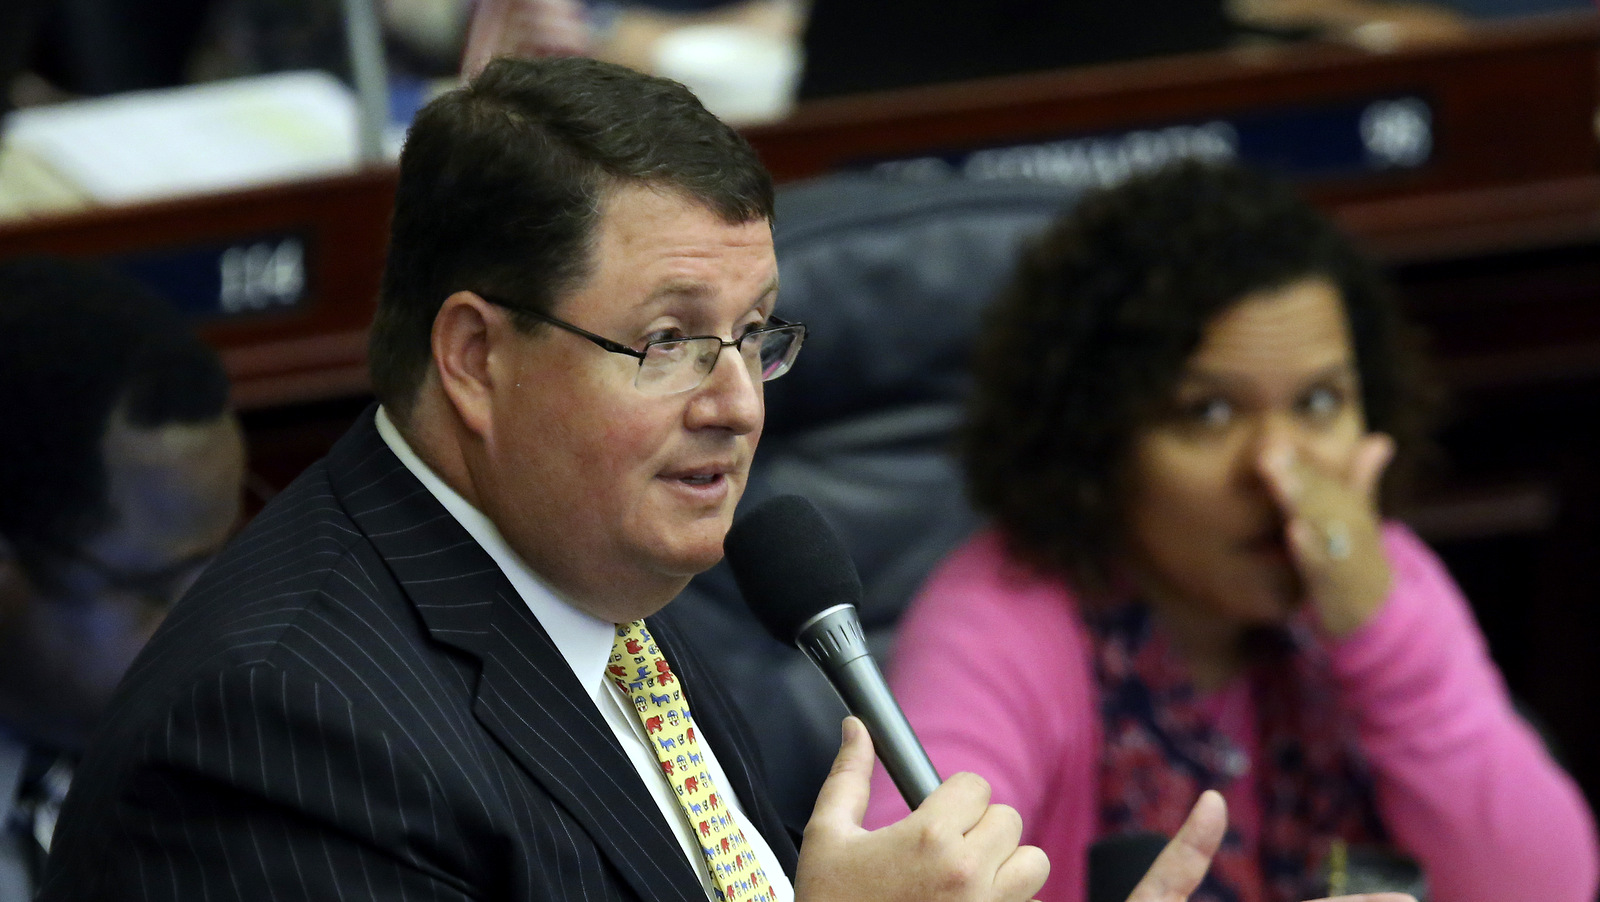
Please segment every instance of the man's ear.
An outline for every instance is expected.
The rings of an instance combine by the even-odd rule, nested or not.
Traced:
[[[497,338],[511,327],[505,316],[473,292],[459,291],[446,298],[435,318],[431,334],[432,357],[441,387],[449,403],[469,430],[480,436],[488,435],[492,422],[492,403],[493,375],[489,360]]]

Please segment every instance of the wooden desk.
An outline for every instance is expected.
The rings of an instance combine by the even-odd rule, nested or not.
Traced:
[[[1301,179],[1305,192],[1396,270],[1417,315],[1438,336],[1448,377],[1460,387],[1521,386],[1600,375],[1600,270],[1584,261],[1600,256],[1600,17],[1570,14],[1500,25],[1453,44],[1389,55],[1314,43],[1240,49],[819,100],[803,105],[787,121],[748,130],[748,137],[780,181],[840,170],[882,170],[902,177],[967,178],[994,172],[1036,171],[1042,179],[1092,184],[1137,164],[1139,149],[1154,158],[1175,149],[1149,137],[1179,127],[1177,152],[1232,156],[1286,170]],[[1341,162],[1317,157],[1316,135],[1353,145],[1373,104],[1412,100],[1413,130],[1390,159],[1374,159],[1371,144]],[[1456,271],[1470,261],[1479,285],[1467,310]],[[1310,148],[1294,145],[1296,129],[1314,131]],[[1212,147],[1206,136],[1220,133],[1232,146]]]
[[[167,264],[164,270],[187,282],[210,274],[210,298],[199,298],[198,323],[203,335],[219,348],[232,378],[236,402],[246,411],[365,392],[365,331],[375,309],[392,206],[394,172],[382,169],[348,176],[134,207],[97,209],[64,217],[0,223],[0,257],[43,253],[105,259],[136,268],[149,263]],[[284,259],[286,243],[297,259]]]
[[[1405,147],[1404,119],[1387,123],[1402,130],[1373,143],[1400,142],[1395,159],[1351,167],[1296,165],[1289,137],[1234,148],[1245,160],[1303,170],[1308,195],[1342,214],[1380,250],[1408,258],[1424,253],[1548,241],[1551,237],[1595,233],[1600,155],[1595,132],[1600,95],[1600,19],[1587,15],[1531,20],[1485,30],[1460,43],[1388,55],[1312,43],[1242,49],[823,100],[803,105],[786,121],[748,130],[748,136],[776,177],[784,181],[838,170],[942,159],[958,177],[972,170],[974,153],[1029,145],[1135,154],[1128,137],[1185,125],[1201,130],[1213,123],[1235,128],[1238,144],[1252,144],[1240,130],[1277,116],[1285,129],[1317,125],[1318,110],[1332,117],[1351,106],[1394,97],[1419,100],[1428,148]]]
[[[1425,160],[1381,168],[1317,172],[1307,177],[1306,190],[1387,260],[1401,266],[1591,244],[1600,236],[1600,154],[1593,131],[1600,97],[1600,22],[1593,17],[1565,17],[1497,28],[1456,45],[1386,56],[1311,43],[1150,60],[810,102],[782,123],[750,129],[747,134],[780,182],[840,169],[1041,144],[1124,141],[1139,133],[1303,114],[1349,116],[1352,105],[1387,98],[1420,98],[1430,119]],[[377,169],[349,176],[130,208],[95,210],[56,219],[0,223],[0,257],[41,252],[92,256],[174,270],[173,256],[190,255],[185,265],[236,263],[248,270],[252,259],[277,274],[273,253],[286,248],[300,256],[293,297],[265,294],[224,299],[201,300],[200,328],[224,353],[242,409],[254,410],[359,394],[365,389],[363,332],[374,308],[393,192],[393,171]]]

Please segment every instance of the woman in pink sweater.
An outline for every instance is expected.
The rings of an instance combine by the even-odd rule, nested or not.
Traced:
[[[974,502],[994,523],[944,562],[902,623],[891,672],[893,686],[940,772],[974,771],[1023,816],[1026,841],[1043,847],[1053,862],[1044,902],[1082,902],[1088,850],[1099,839],[1142,830],[1172,834],[1202,789],[1222,791],[1233,823],[1196,901],[1289,902],[1357,886],[1373,853],[1415,863],[1432,902],[1594,902],[1599,868],[1594,821],[1577,789],[1514,710],[1465,601],[1437,558],[1405,527],[1380,516],[1380,484],[1397,452],[1403,464],[1419,435],[1422,405],[1403,328],[1380,278],[1328,222],[1279,183],[1230,167],[1186,163],[1087,198],[1025,256],[1015,281],[993,311],[978,353],[975,394],[963,447]],[[898,819],[905,807],[880,772],[867,825]]]

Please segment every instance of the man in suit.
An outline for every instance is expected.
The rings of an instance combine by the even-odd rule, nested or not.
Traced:
[[[243,454],[238,425],[227,405],[229,385],[217,355],[196,337],[172,307],[129,278],[83,263],[44,259],[17,259],[0,263],[0,902],[29,898],[74,761],[124,670],[170,606],[232,533],[239,517]]]
[[[769,178],[746,143],[676,85],[589,60],[502,61],[420,114],[402,158],[388,267],[372,339],[372,377],[381,404],[251,523],[174,611],[130,671],[66,801],[46,875],[43,899],[702,899],[721,892],[625,695],[604,678],[616,625],[645,619],[691,709],[709,774],[777,898],[1026,899],[1045,879],[1038,850],[1018,850],[1015,813],[987,806],[987,788],[975,778],[953,779],[918,818],[897,831],[863,832],[853,797],[840,797],[813,826],[803,860],[760,790],[749,741],[711,672],[683,650],[680,625],[657,613],[694,574],[716,562],[762,426],[761,380],[798,331],[778,328]],[[643,351],[652,341],[716,335],[704,342]]]
[[[871,762],[870,740],[854,721],[798,851],[761,790],[750,740],[712,672],[684,646],[685,624],[662,609],[692,575],[717,561],[763,422],[761,384],[792,363],[799,329],[777,320],[771,182],[747,144],[675,84],[584,59],[494,62],[469,85],[430,104],[413,125],[400,165],[389,260],[370,352],[377,407],[253,521],[180,603],[129,672],[64,807],[41,898],[50,902],[105,900],[846,900],[1026,900],[1042,885],[1048,866],[1036,848],[1019,848],[1016,812],[988,804],[987,784],[971,774],[952,777],[904,822],[874,832],[861,829]],[[655,721],[638,713],[658,695],[677,706]],[[1180,872],[1205,856],[1199,855],[1174,852]]]

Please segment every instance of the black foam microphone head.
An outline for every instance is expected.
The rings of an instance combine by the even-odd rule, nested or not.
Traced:
[[[793,494],[771,498],[736,520],[724,542],[726,557],[747,604],[771,634],[785,644],[794,642],[800,627],[822,610],[843,603],[859,606],[863,591],[855,565],[841,540],[809,501]]]

